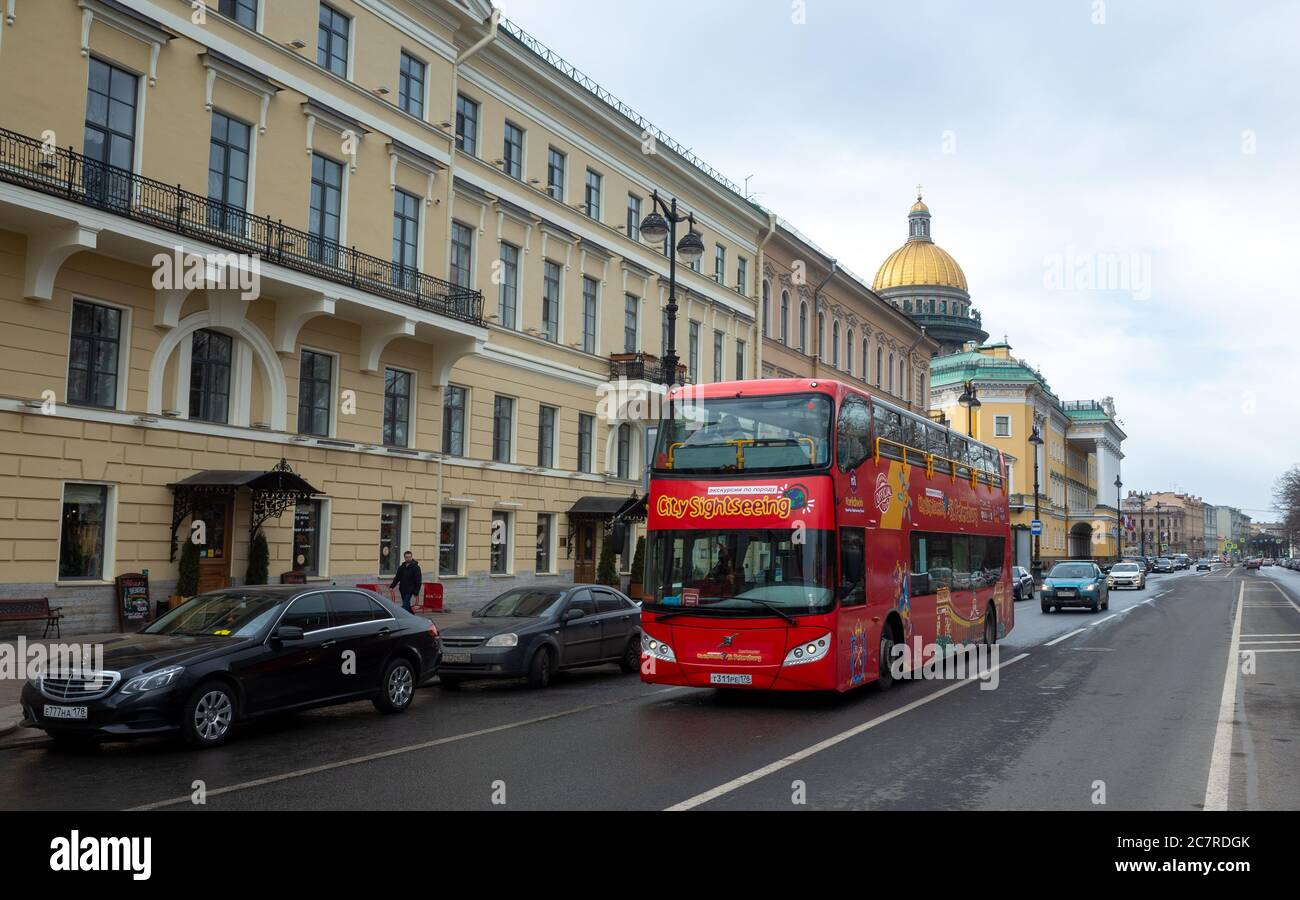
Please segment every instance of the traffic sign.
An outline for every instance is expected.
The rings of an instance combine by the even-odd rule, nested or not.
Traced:
[[[1030,525],[1031,535],[1034,536],[1041,536],[1043,529],[1042,521],[1036,519],[1031,521]]]

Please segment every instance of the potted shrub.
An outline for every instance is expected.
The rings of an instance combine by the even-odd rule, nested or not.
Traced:
[[[614,543],[606,534],[602,541],[597,570],[597,583],[609,586],[617,587],[619,583],[618,573],[616,564]]]
[[[170,599],[169,608],[174,608],[198,593],[199,563],[199,547],[190,540],[186,540],[182,546],[175,592]]]
[[[638,537],[631,567],[628,592],[630,597],[635,601],[642,601],[645,546],[645,535]]]
[[[248,566],[245,581],[247,585],[264,585],[268,583],[269,573],[269,550],[268,543],[262,530],[258,529],[250,545]]]

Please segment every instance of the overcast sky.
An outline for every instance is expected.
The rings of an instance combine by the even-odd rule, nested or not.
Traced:
[[[919,182],[933,214],[933,237],[961,263],[990,339],[1008,338],[1016,355],[1036,365],[1062,400],[1113,397],[1125,431],[1124,489],[1187,491],[1271,521],[1273,479],[1300,459],[1300,297],[1297,288],[1300,230],[1300,3],[1176,0],[1038,0],[979,2],[928,0],[501,0],[503,13],[735,182],[748,181],[754,196],[867,280],[906,236],[906,213]],[[1087,274],[1106,255],[1122,262],[1117,283],[1088,286]]]

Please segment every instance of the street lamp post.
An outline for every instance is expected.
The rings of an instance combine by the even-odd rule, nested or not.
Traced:
[[[1161,501],[1157,501],[1156,506],[1156,524],[1157,556],[1163,556],[1163,533],[1160,518],[1160,513],[1162,505]]]
[[[982,405],[977,396],[976,387],[974,381],[965,381],[963,385],[963,392],[958,399],[959,404],[967,408],[968,416],[968,436],[974,438],[972,410],[978,408]]]
[[[1117,493],[1117,499],[1116,512],[1117,516],[1116,539],[1116,561],[1118,562],[1121,557],[1122,523],[1121,496],[1122,482],[1118,474],[1114,483]]]
[[[1034,515],[1035,521],[1041,523],[1039,494],[1040,496],[1038,450],[1043,443],[1037,424],[1035,424],[1028,440],[1033,448],[1034,466]],[[1038,584],[1041,572],[1040,549],[1040,535],[1034,534],[1033,539],[1033,559],[1032,563],[1034,582]]]
[[[1145,553],[1145,507],[1146,493],[1139,493],[1139,506],[1140,510],[1139,523],[1140,554],[1145,561],[1146,554]]]
[[[667,389],[676,383],[678,362],[675,340],[675,329],[678,307],[676,296],[676,267],[678,254],[687,265],[692,265],[704,255],[704,244],[700,236],[694,229],[693,213],[684,215],[678,212],[678,201],[674,196],[669,203],[660,198],[657,191],[652,192],[650,213],[640,223],[640,233],[643,239],[649,243],[663,246],[665,241],[669,263],[669,288],[666,326],[668,330],[665,355],[662,361],[661,380]],[[681,241],[677,242],[677,225],[683,222],[688,223],[688,229]]]

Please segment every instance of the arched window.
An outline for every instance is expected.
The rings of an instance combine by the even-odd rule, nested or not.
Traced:
[[[764,337],[769,336],[770,294],[770,283],[764,279],[762,287],[762,333]]]
[[[861,360],[862,370],[861,377],[864,382],[869,380],[869,338],[865,336],[862,340],[862,347]]]
[[[877,348],[875,370],[875,387],[880,388],[882,383],[883,361],[883,349],[878,343]]]
[[[801,302],[799,316],[799,341],[798,348],[800,352],[806,354],[807,350],[807,331],[808,325],[807,316],[808,310],[806,302]]]
[[[899,360],[899,395],[904,400],[908,399],[906,368],[906,360]]]
[[[895,358],[893,353],[891,352],[889,356],[889,364],[887,389],[890,394],[894,393],[893,375]]]
[[[817,355],[823,362],[827,360],[826,342],[825,313],[818,313],[817,318]]]
[[[840,325],[837,320],[832,326],[831,362],[834,367],[839,367],[840,345]]]
[[[631,428],[629,424],[625,423],[619,426],[617,436],[617,477],[621,479],[628,479],[630,474],[631,460]]]
[[[853,372],[853,355],[854,331],[851,327],[847,330],[845,346],[845,371],[851,375]]]
[[[788,346],[788,325],[789,303],[789,295],[788,291],[783,291],[781,297],[780,320],[779,336],[782,343]]]

